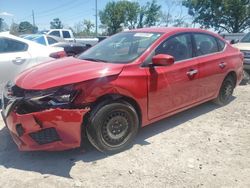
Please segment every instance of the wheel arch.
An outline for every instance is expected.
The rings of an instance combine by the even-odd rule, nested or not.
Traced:
[[[234,81],[234,87],[236,87],[237,81],[237,75],[235,71],[229,71],[224,80],[229,77],[232,77]]]
[[[92,104],[91,102],[90,109],[91,109],[89,113],[85,115],[83,121],[83,125],[84,125],[88,124],[88,120],[90,116],[91,111],[97,107],[98,105],[113,102],[120,102],[127,103],[133,106],[138,116],[139,120],[139,125],[141,128],[142,122],[142,111],[140,106],[135,99],[132,98],[121,94],[105,94],[105,95],[98,97]]]

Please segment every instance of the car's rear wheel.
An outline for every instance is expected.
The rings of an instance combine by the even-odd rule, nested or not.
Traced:
[[[219,96],[218,94],[217,98],[213,101],[217,104],[221,106],[225,105],[229,103],[231,101],[233,92],[235,87],[235,81],[233,77],[231,76],[227,76],[224,80],[220,89]]]
[[[130,104],[126,103],[115,102],[110,104],[102,105],[93,110],[92,114],[90,116],[89,123],[87,127],[87,135],[89,139],[93,146],[94,146],[99,150],[103,152],[112,153],[116,153],[127,148],[135,137],[138,131],[139,127],[139,121],[137,113],[135,109]]]

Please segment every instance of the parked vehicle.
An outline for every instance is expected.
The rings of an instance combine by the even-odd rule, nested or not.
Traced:
[[[65,41],[65,40],[59,37],[52,36],[48,35],[40,34],[29,34],[31,35],[26,35],[22,38],[33,41],[46,46],[60,47],[64,48],[64,50],[68,56],[74,56],[78,55],[86,50],[92,46],[90,45],[89,45],[78,43]]]
[[[68,41],[80,43],[90,45],[92,46],[98,43],[99,41],[99,39],[97,38],[75,38],[73,32],[69,29],[52,29],[46,32],[45,30],[44,33],[47,33],[45,34],[50,35],[60,37]]]
[[[24,72],[16,78],[14,83],[10,83],[6,86],[3,97],[2,115],[12,135],[20,150],[62,150],[79,147],[81,142],[81,135],[86,134],[91,143],[100,151],[114,153],[127,148],[135,137],[140,128],[157,121],[187,109],[208,101],[213,100],[220,105],[224,105],[230,102],[235,87],[241,81],[243,72],[243,54],[217,35],[213,33],[199,29],[183,28],[145,28],[117,34],[96,45],[82,54],[77,58],[67,58],[47,63],[41,66],[37,66]]]
[[[231,43],[232,44],[234,44],[240,41],[245,35],[245,33],[220,33],[220,36],[225,40]]]
[[[250,33],[247,34],[241,39],[239,43],[234,44],[234,47],[238,48],[244,55],[244,78],[242,82],[242,84],[246,84],[250,82]]]
[[[31,41],[14,36],[6,32],[2,32],[0,35],[0,86],[7,81],[13,79],[17,74],[26,69],[32,66],[36,65],[45,61],[49,61],[58,58],[66,56],[65,52],[64,52],[63,48],[46,47],[42,45],[35,43]]]

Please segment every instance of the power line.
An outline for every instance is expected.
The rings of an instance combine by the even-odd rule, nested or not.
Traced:
[[[70,4],[72,4],[72,1],[73,0],[71,0],[58,6],[44,11],[37,12],[37,14],[41,14],[39,15],[44,14],[45,14],[49,12],[53,12],[57,9],[62,8],[60,7],[64,7]],[[73,1],[74,2],[78,1],[76,0],[77,1]]]
[[[88,15],[91,13],[84,11],[86,12],[81,11],[81,12],[74,13],[72,16],[68,16],[67,18],[61,20],[64,21],[74,21],[75,17],[76,18],[82,17],[82,21],[84,18],[84,16]]]
[[[33,25],[35,28],[35,21],[34,10],[32,10],[32,15]]]
[[[63,13],[65,13],[65,11],[69,11],[67,10],[72,9],[79,6],[79,5],[83,3],[84,2],[79,2],[76,4],[74,3],[78,1],[73,1],[75,2],[70,4],[72,5],[65,7],[64,7],[61,9],[56,10],[52,13],[42,14],[43,15],[39,14],[36,15],[38,15],[37,17],[41,18],[51,16],[57,15]]]
[[[95,13],[96,11],[95,20],[95,33],[97,38],[98,32],[98,28],[97,23],[98,19],[97,10],[98,6],[97,8],[97,0],[95,2]]]

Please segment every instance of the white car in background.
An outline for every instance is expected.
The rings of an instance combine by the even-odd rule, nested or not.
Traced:
[[[6,32],[0,32],[0,92],[3,85],[9,80],[11,80],[22,71],[28,68],[38,64],[58,58],[65,57],[66,55],[63,48],[57,47],[53,47],[41,45],[31,41],[17,37]]]

